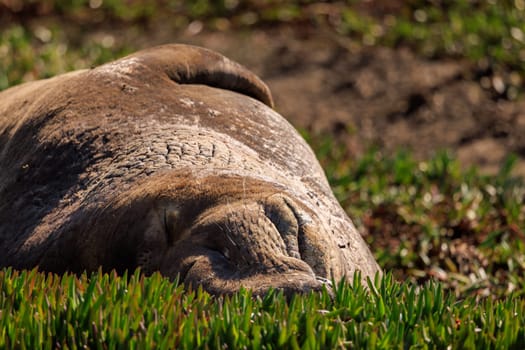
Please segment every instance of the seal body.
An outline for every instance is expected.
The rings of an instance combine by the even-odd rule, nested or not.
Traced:
[[[244,286],[262,294],[270,287],[296,292],[320,288],[327,279],[351,278],[358,269],[365,278],[380,271],[368,248],[334,197],[323,172],[312,151],[292,126],[272,109],[272,99],[267,87],[248,70],[212,51],[186,45],[167,45],[143,51],[93,69],[74,72],[14,87],[0,93],[0,265],[23,269],[35,267],[52,272],[132,269],[140,267],[147,273],[158,271],[170,277],[179,276],[186,284],[201,285],[211,293],[230,293]]]

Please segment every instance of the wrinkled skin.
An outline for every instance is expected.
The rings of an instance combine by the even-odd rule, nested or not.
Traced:
[[[321,289],[328,279],[351,278],[358,269],[364,277],[374,275],[379,269],[367,246],[333,196],[324,174],[311,150],[289,123],[272,110],[273,102],[267,86],[246,69],[211,51],[185,45],[167,45],[146,50],[94,69],[75,72],[18,86],[0,93],[0,266],[34,267],[53,272],[115,269],[119,272],[140,267],[147,273],[158,271],[173,278],[178,275],[188,285],[201,285],[211,293],[231,293],[243,286],[260,295],[272,287],[292,293]]]

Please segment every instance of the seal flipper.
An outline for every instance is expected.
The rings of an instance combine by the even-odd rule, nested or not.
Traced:
[[[170,79],[179,84],[201,84],[237,92],[254,98],[273,108],[274,106],[272,95],[268,87],[260,78],[243,66],[213,51],[195,46],[178,44],[169,44],[142,51],[125,58],[135,57],[140,59],[148,66],[166,73]]]

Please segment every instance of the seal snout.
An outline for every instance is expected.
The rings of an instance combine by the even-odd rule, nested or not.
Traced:
[[[264,273],[276,271],[281,272],[289,270],[301,270],[309,273],[314,276],[312,269],[301,259],[300,239],[301,229],[299,220],[292,209],[291,201],[280,195],[274,195],[262,200],[238,201],[215,206],[202,215],[193,229],[194,234],[206,233],[209,242],[213,242],[216,249],[241,270],[246,269]]]
[[[329,281],[316,273],[312,267],[302,258],[303,230],[306,215],[301,213],[294,202],[289,198],[279,193],[268,197],[248,200],[225,201],[211,206],[195,217],[190,227],[184,228],[176,219],[181,216],[178,207],[173,205],[165,207],[162,221],[165,226],[170,247],[161,267],[161,271],[173,277],[178,273],[186,284],[201,285],[213,293],[221,294],[238,291],[241,287],[252,289],[255,294],[263,294],[271,288],[282,290],[286,293],[301,293],[313,290],[331,289]],[[173,266],[184,266],[174,271]]]

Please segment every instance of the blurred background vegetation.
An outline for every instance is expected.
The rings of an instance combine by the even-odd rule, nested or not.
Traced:
[[[478,80],[484,87],[510,99],[516,99],[522,90],[525,67],[525,0],[398,0],[388,1],[366,0],[330,1],[223,0],[219,1],[202,0],[192,1],[168,0],[149,1],[137,0],[77,0],[69,1],[47,0],[0,0],[0,54],[3,71],[0,75],[0,89],[27,79],[45,77],[56,72],[101,63],[116,54],[134,50],[133,40],[118,43],[111,35],[92,37],[86,34],[102,28],[110,31],[121,30],[140,35],[141,31],[158,30],[168,31],[235,30],[250,30],[279,25],[302,27],[328,28],[338,34],[354,38],[364,45],[384,45],[392,47],[409,47],[418,53],[432,59],[448,57],[468,59],[478,65]],[[69,67],[63,60],[63,54],[72,54],[73,67]],[[30,47],[39,51],[41,57],[39,61],[33,62]]]
[[[48,77],[68,71],[98,65],[147,45],[153,36],[175,39],[181,33],[197,33],[208,31],[247,33],[282,26],[299,31],[324,30],[352,40],[355,45],[406,48],[429,60],[461,60],[473,67],[473,79],[495,99],[518,101],[522,100],[525,69],[525,0],[447,0],[337,1],[207,0],[187,1],[100,0],[44,1],[0,0],[0,90],[27,81]],[[524,204],[525,186],[522,178],[511,174],[517,157],[510,155],[496,175],[481,175],[475,168],[464,169],[451,153],[444,151],[427,160],[415,160],[409,152],[401,151],[388,157],[376,148],[357,158],[350,154],[329,135],[313,135],[305,132],[305,136],[319,156],[337,196],[371,246],[382,267],[393,272],[396,278],[418,282],[436,278],[448,290],[460,297],[468,295],[502,297],[507,295],[522,296],[525,292],[525,215]]]

